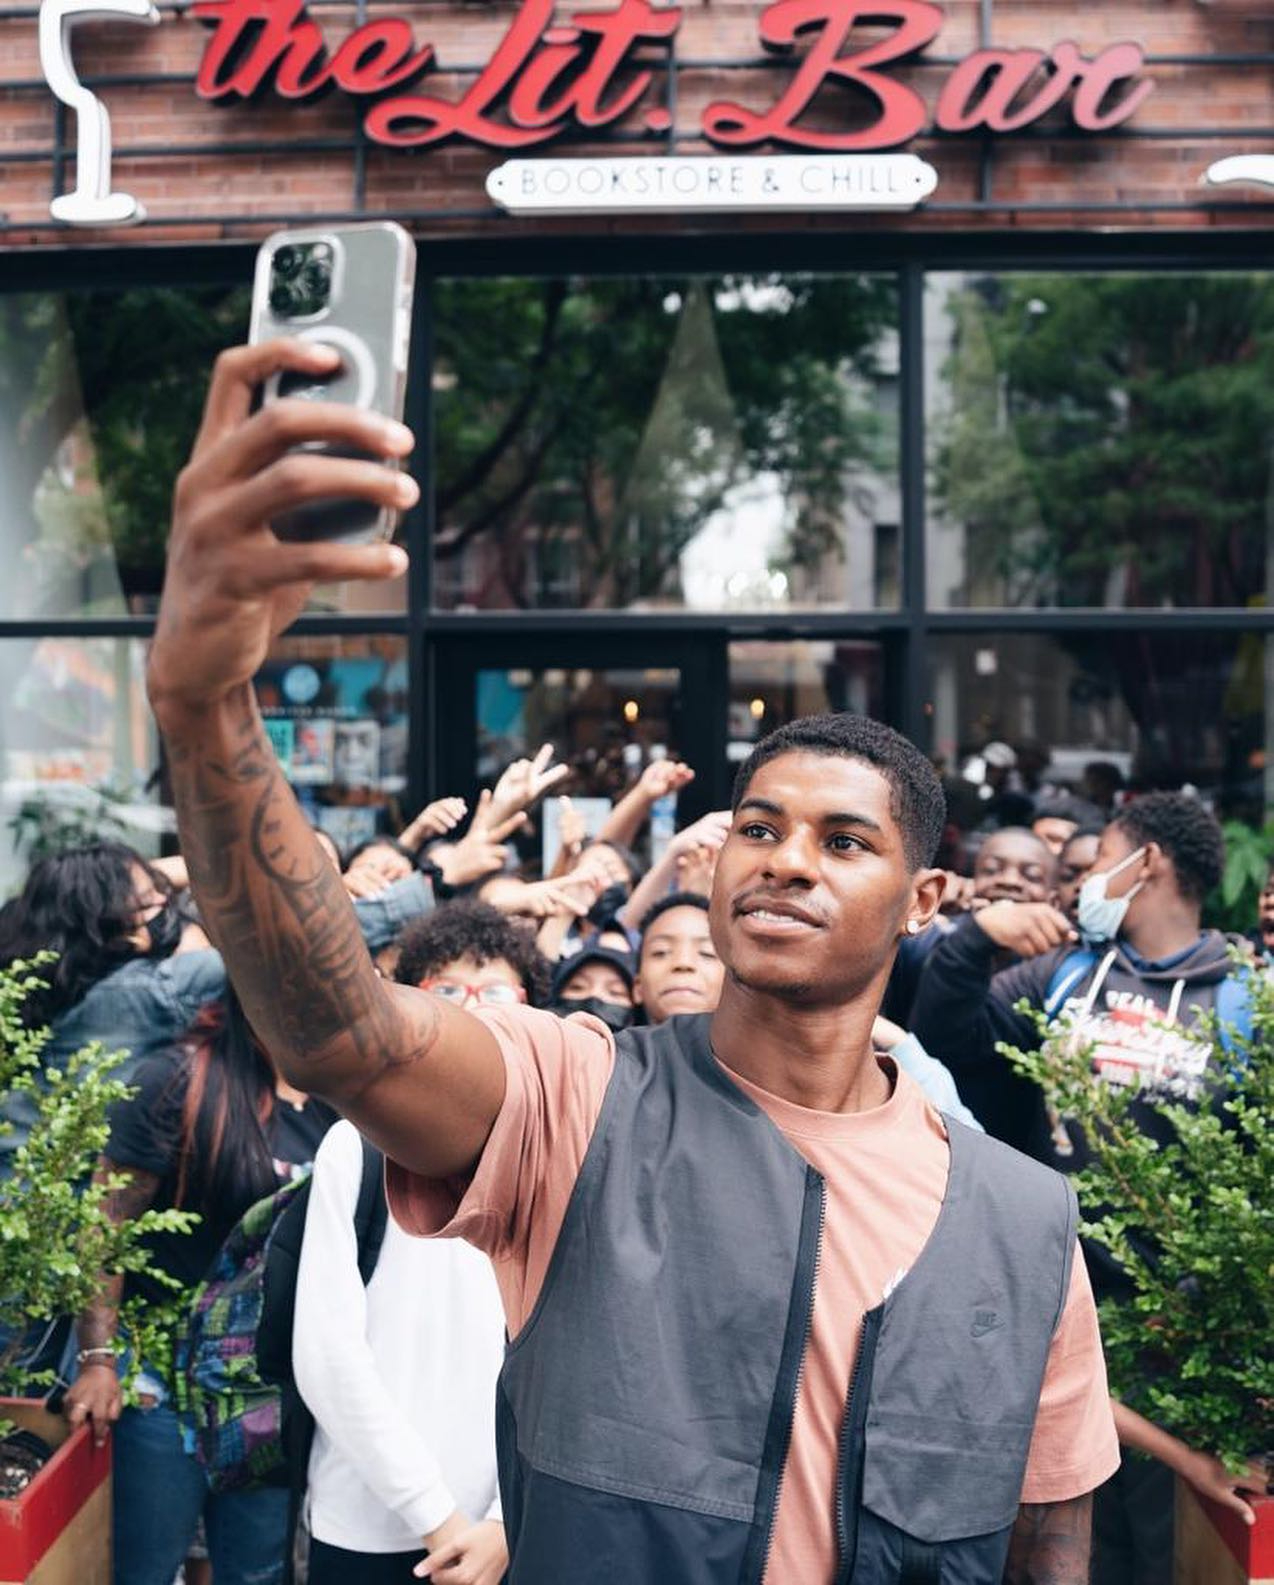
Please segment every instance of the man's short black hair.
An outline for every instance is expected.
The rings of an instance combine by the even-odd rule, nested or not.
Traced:
[[[1157,843],[1172,862],[1180,891],[1184,897],[1200,903],[1221,880],[1225,857],[1224,838],[1219,824],[1198,799],[1179,792],[1154,792],[1138,798],[1120,811],[1113,822],[1121,827],[1136,847],[1149,842]]]
[[[809,716],[780,727],[758,743],[736,775],[731,809],[737,809],[759,768],[785,753],[800,752],[856,759],[877,769],[891,786],[891,814],[901,829],[906,861],[913,871],[932,865],[945,825],[946,805],[941,782],[931,763],[911,742],[885,724],[865,716],[846,712]]]
[[[641,919],[639,931],[642,941],[638,949],[639,958],[646,934],[654,923],[664,914],[674,909],[685,907],[699,908],[706,913],[711,909],[708,897],[700,893],[692,892],[673,892],[655,902]]]
[[[504,959],[518,975],[531,1005],[542,1006],[547,999],[551,975],[550,965],[536,945],[533,932],[485,902],[465,899],[447,902],[408,926],[400,938],[400,954],[394,976],[400,984],[418,985],[461,957],[469,956],[481,964]]]

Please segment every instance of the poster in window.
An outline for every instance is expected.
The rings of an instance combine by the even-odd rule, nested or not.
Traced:
[[[290,774],[294,749],[294,721],[286,718],[265,719],[264,725],[268,736],[285,773]]]
[[[296,785],[321,786],[330,784],[335,778],[335,722],[329,718],[311,717],[296,720],[292,762],[292,780]]]
[[[335,781],[340,785],[348,787],[371,787],[378,783],[380,771],[380,728],[376,720],[360,720],[335,722],[334,759]]]

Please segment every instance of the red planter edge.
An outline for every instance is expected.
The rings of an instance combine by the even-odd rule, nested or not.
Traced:
[[[1256,1514],[1256,1524],[1248,1526],[1234,1510],[1207,1499],[1178,1477],[1176,1489],[1176,1553],[1173,1585],[1274,1585],[1274,1497],[1244,1495]]]
[[[96,1447],[89,1427],[82,1426],[68,1433],[33,1481],[15,1500],[0,1500],[0,1580],[24,1580],[111,1473],[111,1443]],[[44,1435],[53,1421],[38,1401],[0,1398],[0,1418],[12,1419]]]

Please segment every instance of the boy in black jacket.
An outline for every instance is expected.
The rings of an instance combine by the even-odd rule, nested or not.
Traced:
[[[1233,1019],[1240,999],[1221,990],[1234,972],[1224,935],[1200,927],[1203,898],[1220,878],[1225,849],[1219,825],[1197,800],[1180,794],[1155,792],[1128,806],[1103,832],[1092,871],[1081,889],[1077,930],[1067,916],[1049,903],[995,902],[969,918],[931,953],[916,999],[911,1028],[923,1044],[950,1067],[968,1103],[992,1134],[1066,1171],[1081,1164],[1076,1141],[1051,1125],[1041,1092],[995,1052],[997,1040],[1028,1048],[1039,1044],[1035,1025],[1013,1008],[1022,999],[1053,1014],[1067,1010],[1094,1043],[1096,1068],[1109,1082],[1135,1085],[1145,1096],[1197,1102],[1207,1092],[1210,1050],[1191,1035],[1198,1012],[1215,1009]],[[1139,1124],[1157,1136],[1165,1126],[1154,1109],[1137,1107]],[[1024,960],[997,974],[991,972],[997,952],[1008,949]]]

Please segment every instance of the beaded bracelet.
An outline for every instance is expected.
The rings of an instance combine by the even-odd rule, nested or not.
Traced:
[[[79,1350],[76,1356],[76,1364],[81,1367],[95,1360],[103,1361],[108,1360],[114,1365],[117,1357],[114,1347],[108,1346],[99,1346]]]

